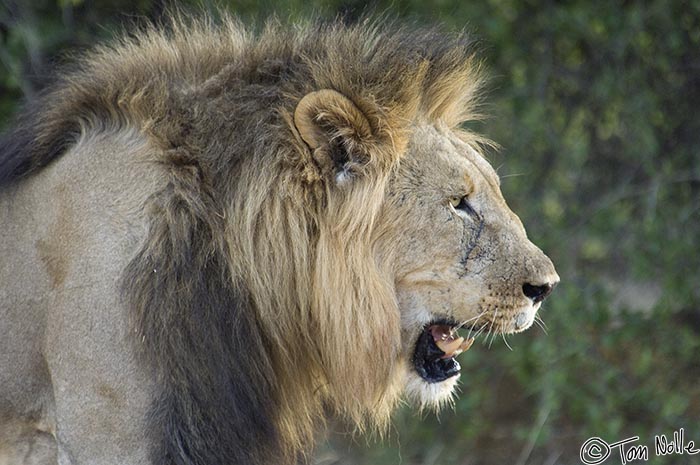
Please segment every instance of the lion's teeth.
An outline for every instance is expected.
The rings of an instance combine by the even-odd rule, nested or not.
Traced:
[[[462,336],[449,342],[442,340],[436,341],[436,345],[444,352],[443,359],[455,357],[463,352],[467,351],[472,345],[474,341],[474,338],[470,338],[465,340]]]
[[[461,352],[469,350],[469,349],[472,345],[474,342],[474,338],[469,338],[462,343],[459,349]]]
[[[465,339],[463,337],[459,337],[459,338],[448,341],[442,340],[436,341],[436,345],[444,352],[447,357],[452,357],[454,352],[459,349]]]

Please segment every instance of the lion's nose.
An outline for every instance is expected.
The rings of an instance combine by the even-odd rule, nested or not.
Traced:
[[[535,285],[528,283],[524,283],[522,288],[524,295],[532,300],[534,304],[536,304],[544,300],[552,291],[556,283],[547,283],[540,285]]]

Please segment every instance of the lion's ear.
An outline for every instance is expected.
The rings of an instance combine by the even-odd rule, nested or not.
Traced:
[[[334,90],[326,89],[308,93],[299,102],[294,113],[294,124],[299,134],[310,150],[314,160],[324,174],[333,174],[339,183],[359,170],[370,161],[370,154],[372,147],[376,142],[369,120],[356,104],[342,94]]]

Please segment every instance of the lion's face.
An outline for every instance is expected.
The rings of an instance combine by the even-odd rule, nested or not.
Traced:
[[[416,126],[406,154],[388,184],[386,202],[382,211],[382,224],[392,225],[381,235],[382,249],[392,251],[402,329],[402,341],[408,374],[407,389],[409,397],[422,404],[435,405],[449,399],[459,376],[459,365],[453,357],[470,347],[473,337],[521,332],[531,326],[542,301],[557,283],[559,278],[550,259],[528,239],[521,221],[508,207],[500,191],[498,175],[486,160],[449,130],[424,124]],[[461,336],[455,331],[461,328]]]

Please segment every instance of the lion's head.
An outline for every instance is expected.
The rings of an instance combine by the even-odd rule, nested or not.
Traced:
[[[319,347],[320,351],[336,350],[337,361],[358,356],[358,350],[366,349],[357,366],[342,366],[341,378],[358,369],[357,378],[376,384],[367,386],[372,413],[382,412],[380,405],[390,405],[402,391],[420,406],[439,406],[451,397],[461,369],[454,357],[468,349],[479,334],[496,335],[520,332],[531,326],[541,303],[559,281],[550,259],[528,239],[520,219],[509,209],[501,193],[498,175],[478,150],[475,137],[442,119],[417,116],[403,128],[400,136],[376,136],[381,133],[355,103],[337,91],[323,90],[307,94],[296,107],[294,124],[326,179],[324,214],[319,224],[328,223],[319,243],[315,292],[329,297],[319,305],[332,307],[343,289],[351,294],[335,319],[347,327],[334,329],[334,334],[355,331],[347,340],[335,340],[332,345]],[[348,395],[361,399],[356,383],[347,383]],[[351,315],[353,322],[345,321],[345,315]],[[464,338],[456,331],[463,327]],[[348,248],[358,242],[355,250]]]
[[[476,335],[520,332],[532,324],[540,304],[559,280],[551,262],[527,237],[519,218],[508,208],[500,192],[498,176],[479,151],[481,139],[460,126],[472,118],[483,76],[464,35],[369,22],[288,28],[272,22],[260,35],[249,34],[236,20],[224,19],[223,23],[176,21],[168,32],[148,28],[113,47],[98,48],[49,91],[3,150],[0,178],[18,178],[38,169],[92,133],[136,133],[148,141],[148,151],[129,156],[159,172],[163,185],[155,186],[143,209],[150,221],[147,237],[135,252],[131,250],[121,283],[138,353],[156,381],[149,436],[156,463],[291,463],[310,446],[316,427],[329,411],[353,421],[359,429],[385,425],[398,400],[407,395],[421,406],[438,406],[451,397],[460,371],[454,358]]]

